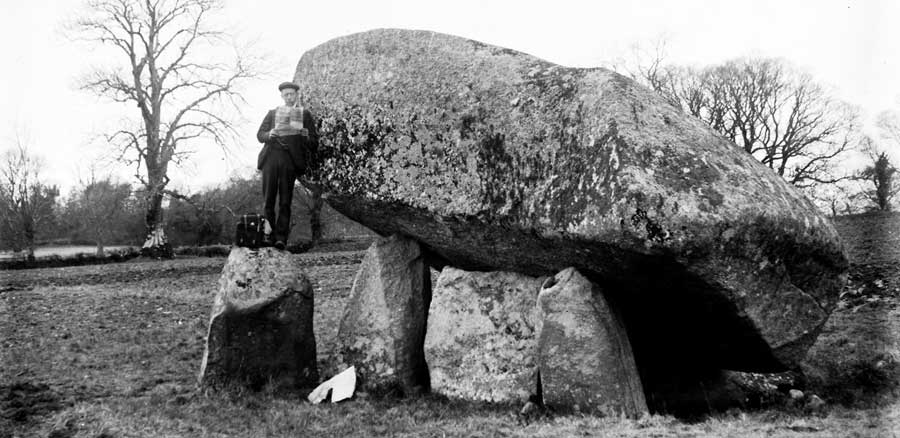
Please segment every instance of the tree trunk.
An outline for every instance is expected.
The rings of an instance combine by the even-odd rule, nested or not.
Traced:
[[[105,254],[104,247],[102,243],[98,240],[96,243],[96,256],[99,257],[103,257]]]
[[[162,206],[163,194],[160,192],[151,188],[151,192],[148,196],[148,201],[147,212],[145,216],[145,222],[148,235],[150,234],[160,226],[162,221]]]
[[[24,234],[25,240],[26,260],[31,261],[35,261],[35,251],[36,249],[34,224],[30,218],[26,218],[23,222]]]
[[[146,239],[141,250],[142,255],[154,258],[172,258],[174,254],[171,247],[168,242],[163,227],[162,218],[163,214],[162,207],[163,194],[160,189],[156,189],[152,186],[148,195],[148,201],[147,212],[145,218],[147,233]]]
[[[310,224],[311,242],[312,246],[316,246],[321,241],[322,233],[321,212],[323,205],[322,190],[317,184],[311,184],[309,188],[310,198]]]

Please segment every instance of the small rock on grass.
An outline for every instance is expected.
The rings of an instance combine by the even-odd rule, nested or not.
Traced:
[[[827,405],[824,400],[817,396],[818,395],[812,394],[808,399],[805,408],[808,412],[813,413],[819,413],[823,411]]]

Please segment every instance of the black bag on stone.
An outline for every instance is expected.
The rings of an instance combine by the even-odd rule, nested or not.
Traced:
[[[246,214],[241,216],[236,225],[235,245],[241,247],[254,248],[258,248],[266,245],[266,221],[264,217],[258,214]]]

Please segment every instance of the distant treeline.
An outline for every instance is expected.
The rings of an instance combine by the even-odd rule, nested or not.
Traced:
[[[118,183],[105,179],[85,184],[75,190],[67,197],[60,197],[56,189],[44,192],[47,207],[40,215],[40,221],[34,228],[34,238],[37,244],[63,245],[68,244],[107,246],[112,245],[141,245],[146,237],[145,215],[147,211],[145,192],[125,183]],[[262,184],[258,175],[250,178],[233,177],[223,184],[188,195],[171,197],[165,208],[164,219],[169,241],[174,246],[196,246],[232,243],[237,216],[248,213],[263,213]],[[324,239],[335,240],[370,237],[374,234],[366,228],[348,219],[326,205],[321,212]],[[292,213],[290,243],[299,244],[310,240],[310,197],[299,183],[295,189]],[[8,227],[0,240],[0,250],[24,250],[27,240],[24,231]]]

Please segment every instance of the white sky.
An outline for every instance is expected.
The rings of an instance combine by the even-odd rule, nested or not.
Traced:
[[[292,78],[297,61],[305,51],[336,36],[378,28],[393,27],[436,30],[522,51],[565,66],[583,67],[596,66],[626,54],[633,43],[649,43],[665,35],[669,62],[702,66],[745,55],[781,57],[812,74],[819,81],[832,88],[836,96],[860,107],[868,121],[881,110],[900,109],[900,0],[741,1],[692,0],[688,1],[467,1],[366,1],[230,0],[222,19],[245,39],[253,39],[271,55],[273,78],[253,82],[246,91],[245,121],[240,128],[243,136],[234,156],[226,159],[217,147],[201,145],[193,167],[172,172],[174,188],[195,189],[221,182],[232,172],[252,173],[258,146],[254,133],[266,110],[280,103],[275,84]],[[135,111],[134,106],[116,107],[74,87],[78,77],[104,61],[100,51],[66,39],[59,28],[79,10],[81,2],[70,0],[0,0],[0,49],[5,62],[0,71],[0,151],[9,147],[16,129],[28,132],[34,152],[46,159],[46,178],[66,189],[101,155],[111,153],[91,141],[92,137],[115,122],[120,111]],[[119,177],[127,182],[134,171],[118,169]]]

